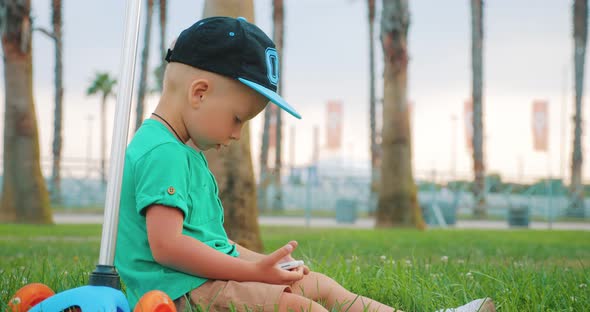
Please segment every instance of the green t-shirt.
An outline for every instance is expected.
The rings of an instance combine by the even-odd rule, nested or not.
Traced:
[[[217,184],[209,169],[204,155],[178,141],[172,133],[162,124],[154,120],[148,119],[141,126],[127,147],[121,193],[117,242],[115,258],[115,265],[126,287],[129,303],[132,308],[144,293],[156,289],[166,292],[173,300],[205,283],[207,279],[187,274],[161,265],[154,260],[149,245],[146,228],[145,208],[153,204],[169,206],[181,210],[184,215],[183,234],[194,238],[221,252],[237,257],[238,253],[234,245],[230,244],[223,226],[223,208],[219,198]]]

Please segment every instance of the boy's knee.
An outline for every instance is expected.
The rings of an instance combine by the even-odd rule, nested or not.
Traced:
[[[285,292],[281,296],[279,300],[279,311],[327,311],[324,307],[312,300],[303,296],[292,293]]]
[[[297,282],[292,285],[292,289],[294,293],[310,298],[314,300],[324,299],[328,299],[335,289],[339,288],[337,283],[329,277],[321,273],[314,272],[310,272],[308,275],[304,276],[303,280]]]
[[[323,273],[314,272],[310,272],[307,277],[308,278],[314,281],[318,284],[327,284],[336,282],[333,279],[328,276],[323,274]]]

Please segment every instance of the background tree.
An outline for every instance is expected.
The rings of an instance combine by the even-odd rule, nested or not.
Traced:
[[[269,177],[268,159],[269,149],[269,136],[272,110],[268,104],[264,110],[264,117],[261,144],[260,160],[259,164],[260,168],[258,195],[258,206],[260,211],[265,211],[268,209],[267,204],[267,193]]]
[[[383,117],[381,179],[376,219],[376,227],[413,226],[423,229],[425,226],[417,199],[417,190],[412,171],[411,138],[407,96],[407,74],[408,60],[407,37],[410,20],[408,0],[383,0],[381,23],[381,37],[384,59],[384,86]]]
[[[106,110],[107,98],[114,95],[114,88],[117,82],[115,78],[112,78],[107,72],[97,72],[94,79],[87,91],[87,95],[100,94],[101,98],[100,128],[101,134],[101,156],[100,160],[101,166],[101,180],[103,184],[106,184]]]
[[[40,162],[39,139],[33,92],[32,36],[31,5],[31,0],[0,1],[0,21],[2,25],[0,29],[4,57],[5,109],[4,132],[3,175],[2,196],[0,210],[0,222],[41,223],[53,223],[52,214],[50,209],[48,192],[41,171]]]
[[[143,122],[144,106],[145,99],[148,87],[147,86],[147,74],[149,70],[148,68],[149,54],[151,38],[152,19],[153,13],[154,0],[146,0],[147,4],[147,11],[144,30],[144,37],[141,62],[137,102],[136,109],[135,130],[137,131]]]
[[[379,166],[378,162],[379,156],[379,150],[380,148],[376,140],[376,109],[375,80],[374,41],[375,6],[375,0],[367,0],[368,10],[369,38],[369,68],[370,72],[369,83],[369,101],[370,135],[371,176],[370,199],[369,211],[373,213],[374,203],[376,203],[379,173],[378,174]]]
[[[55,37],[55,97],[54,120],[54,135],[52,149],[53,158],[52,165],[52,177],[51,188],[55,202],[61,203],[61,164],[62,142],[63,135],[62,126],[63,116],[62,112],[63,104],[63,95],[64,91],[63,84],[63,70],[62,53],[63,49],[62,26],[62,0],[52,0],[52,15],[53,33]]]
[[[276,49],[281,58],[279,64],[279,73],[278,93],[284,96],[283,77],[282,65],[284,62],[284,20],[284,4],[283,0],[273,0],[273,40],[276,46]],[[275,162],[274,175],[273,173],[275,191],[273,203],[273,210],[283,211],[283,209],[281,171],[282,171],[282,109],[276,109],[276,135]]]
[[[161,92],[163,87],[163,81],[164,71],[166,64],[165,57],[167,53],[166,33],[167,23],[167,0],[159,0],[159,9],[160,39],[160,62],[159,66],[155,69],[156,81],[156,87],[158,92]]]
[[[570,190],[571,196],[569,214],[584,217],[584,194],[582,182],[582,169],[583,157],[581,140],[582,136],[582,101],[584,82],[584,75],[585,57],[587,37],[587,23],[588,9],[587,0],[575,0],[573,5],[574,39],[575,94],[574,134],[572,157]]]
[[[229,237],[241,245],[256,251],[262,251],[263,247],[257,218],[258,214],[256,199],[256,186],[254,178],[250,145],[250,131],[249,122],[242,127],[242,135],[240,140],[231,144],[223,151],[210,151],[205,153],[210,167],[219,184],[219,195],[224,207],[224,225]],[[205,0],[204,17],[217,16],[230,16],[234,17],[243,16],[250,22],[254,22],[254,15],[253,0]]]
[[[55,42],[55,55],[54,108],[54,124],[52,150],[52,170],[50,188],[52,202],[59,204],[61,201],[61,159],[63,136],[63,129],[62,125],[63,119],[63,95],[64,91],[63,82],[63,61],[62,54],[63,48],[62,25],[62,0],[52,0],[52,23],[53,31],[51,32],[42,28],[36,28]]]
[[[474,181],[473,194],[475,199],[474,216],[482,219],[486,215],[485,198],[485,166],[483,148],[483,104],[482,100],[483,80],[483,0],[471,0],[472,36],[472,89],[473,111],[473,153]]]

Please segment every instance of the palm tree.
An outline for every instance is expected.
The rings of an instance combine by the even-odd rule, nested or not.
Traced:
[[[268,105],[264,110],[264,118],[262,136],[261,144],[260,163],[259,161],[260,169],[259,183],[258,194],[258,205],[260,211],[267,211],[267,195],[269,170],[268,165],[269,143],[269,136],[272,111],[271,107],[272,106]]]
[[[31,5],[31,0],[12,0],[0,2],[0,20],[2,24],[0,31],[2,42],[4,64],[5,102],[3,173],[2,198],[0,208],[0,222],[45,223],[52,223],[52,214],[50,209],[48,192],[41,172],[40,161],[39,140],[33,92],[32,36]]]
[[[153,12],[154,0],[147,0],[147,7],[146,22],[144,30],[144,44],[142,52],[142,57],[140,69],[139,85],[138,90],[138,96],[136,109],[135,130],[139,129],[143,121],[144,105],[145,98],[147,91],[147,80],[148,66],[151,32],[152,18]]]
[[[273,0],[273,40],[276,46],[276,50],[281,57],[281,62],[279,62],[279,81],[278,85],[280,86],[279,93],[284,96],[283,79],[282,65],[284,61],[284,52],[284,5],[283,0]],[[283,211],[281,175],[282,167],[282,110],[278,109],[276,111],[276,139],[274,180],[275,190],[275,194],[273,202],[273,210]]]
[[[54,125],[52,149],[52,173],[50,186],[51,198],[54,203],[61,203],[61,158],[63,135],[62,136],[63,106],[63,95],[64,91],[63,84],[63,70],[62,51],[63,47],[62,26],[62,0],[52,0],[52,21],[53,31],[51,32],[43,28],[35,28],[55,42],[55,80],[54,121]]]
[[[370,200],[369,212],[373,213],[374,205],[377,196],[378,174],[378,165],[379,147],[376,140],[376,110],[375,87],[375,73],[374,50],[374,33],[375,11],[375,0],[367,0],[368,8],[369,38],[369,58],[370,74],[369,83],[370,93],[369,104],[370,126],[370,144],[371,166],[371,177]]]
[[[241,245],[256,251],[262,251],[263,247],[257,218],[256,187],[253,171],[250,144],[250,128],[248,122],[243,126],[241,139],[222,152],[210,151],[206,153],[210,167],[218,182],[220,199],[224,204],[224,225],[229,237]],[[249,22],[254,22],[253,0],[205,0],[204,17],[215,16],[244,16]]]
[[[485,201],[485,166],[483,150],[483,104],[482,100],[483,80],[483,57],[482,53],[483,47],[483,0],[471,0],[472,34],[472,89],[473,111],[473,154],[474,178],[473,192],[476,203],[474,209],[474,216],[480,218],[485,217],[486,213]]]
[[[160,65],[156,69],[156,77],[157,91],[162,92],[164,71],[166,65],[165,58],[167,52],[166,37],[167,15],[167,4],[166,0],[159,0],[159,12],[160,34]]]
[[[574,24],[574,36],[575,90],[574,138],[572,156],[570,194],[571,192],[571,201],[570,208],[568,213],[573,216],[584,216],[584,194],[582,182],[582,168],[583,158],[581,142],[582,132],[582,102],[584,79],[584,74],[585,58],[587,35],[587,27],[588,5],[587,0],[574,0],[573,10]]]
[[[261,211],[266,211],[267,207],[267,190],[271,175],[275,189],[275,194],[272,206],[274,210],[283,210],[281,179],[282,158],[281,157],[282,151],[281,147],[282,143],[282,119],[281,110],[274,110],[275,116],[272,116],[273,110],[270,106],[265,109],[260,160],[260,180],[258,194],[258,203]],[[273,0],[273,38],[278,52],[281,56],[281,61],[278,66],[281,67],[284,59],[283,48],[284,26],[284,5],[283,0]],[[274,119],[275,125],[275,166],[273,175],[269,174],[268,161],[269,145],[270,141],[269,139],[271,128],[270,126]],[[282,76],[283,71],[279,68],[280,75],[279,78],[279,86],[281,86]],[[278,91],[283,94],[282,86]]]
[[[384,59],[384,90],[382,144],[381,182],[376,215],[376,227],[413,226],[421,229],[425,226],[417,200],[417,192],[412,170],[411,141],[410,125],[407,96],[407,74],[408,60],[407,37],[410,21],[409,9],[407,0],[383,0],[383,7],[381,23],[381,37]]]
[[[101,121],[101,158],[100,160],[101,164],[101,180],[103,184],[106,184],[106,168],[105,164],[106,158],[106,105],[108,97],[114,96],[114,88],[117,82],[115,78],[113,78],[106,72],[97,72],[91,86],[87,90],[87,95],[91,95],[100,94],[101,98],[101,113],[100,117]]]
[[[62,26],[62,0],[52,0],[52,16],[53,32],[55,40],[55,97],[54,120],[54,135],[52,149],[53,156],[52,167],[52,177],[51,188],[53,200],[57,203],[61,203],[61,167],[62,137],[62,124],[63,116],[62,112],[64,87],[63,89],[63,68],[62,53],[63,49]]]

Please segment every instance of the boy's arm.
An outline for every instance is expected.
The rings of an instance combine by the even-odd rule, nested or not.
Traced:
[[[237,249],[240,254],[239,258],[249,261],[257,261],[265,257],[265,255],[256,252],[246,248],[231,240],[229,240],[230,243],[235,244]]]
[[[290,254],[296,245],[292,242],[270,254],[252,262],[230,256],[214,249],[194,238],[182,234],[183,214],[180,210],[160,205],[153,205],[146,209],[146,223],[149,243],[154,259],[162,265],[194,275],[212,279],[244,281],[256,281],[277,284],[288,284],[300,279],[304,276],[298,272],[293,272],[279,269],[276,265],[281,259]]]
[[[240,255],[239,257],[247,261],[257,261],[265,257],[266,255],[258,253],[240,245],[229,239],[228,239],[230,243],[235,244],[238,251],[239,251]],[[290,253],[284,257],[277,262],[281,263],[295,260]],[[304,265],[302,269],[303,274],[305,275],[309,274],[310,270],[308,266]],[[294,245],[294,248],[296,248],[298,244],[296,241],[293,241]]]

